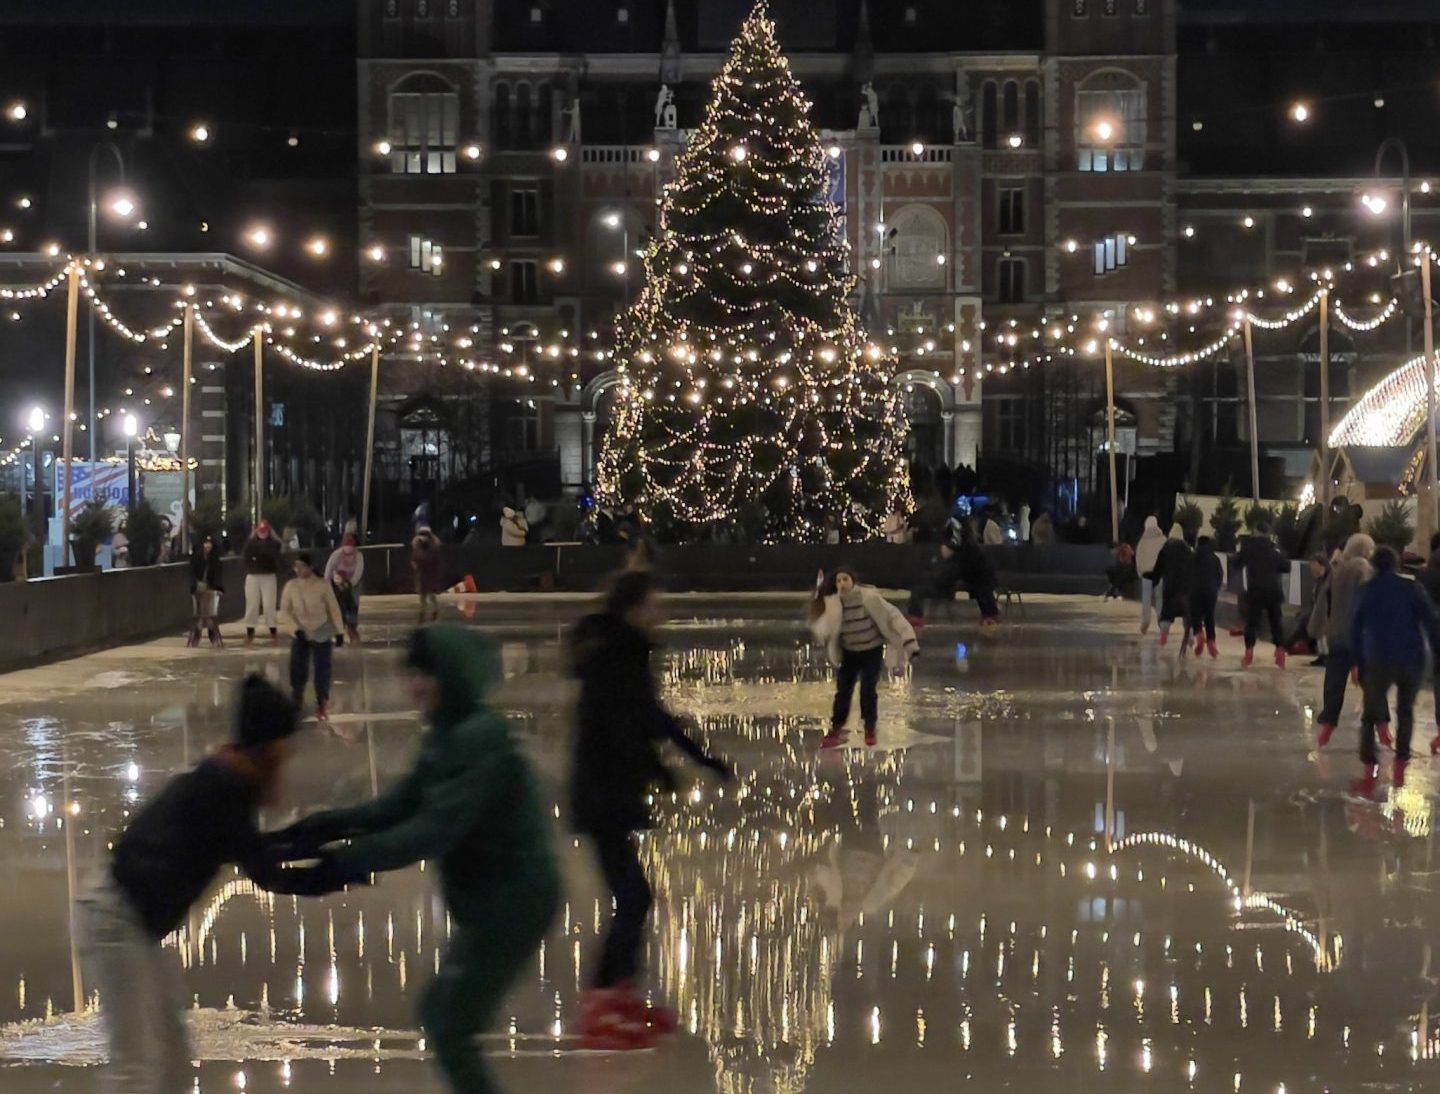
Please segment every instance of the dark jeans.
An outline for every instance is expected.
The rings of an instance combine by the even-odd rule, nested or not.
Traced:
[[[600,867],[605,881],[615,901],[614,915],[606,937],[595,983],[595,987],[606,988],[632,980],[639,970],[645,920],[652,903],[652,894],[640,861],[633,834],[625,829],[593,834]]]
[[[872,729],[878,722],[878,700],[877,685],[884,663],[884,647],[877,648],[858,652],[846,650],[842,652],[842,660],[837,672],[837,687],[832,714],[832,725],[839,729],[848,722],[855,685],[858,679],[860,686],[860,705],[863,724]]]
[[[1317,718],[1317,723],[1333,725],[1338,724],[1342,711],[1349,677],[1357,662],[1347,645],[1333,645],[1327,655],[1325,667],[1322,708]],[[1386,722],[1390,720],[1387,700],[1382,693],[1378,706],[1372,707],[1373,697],[1362,689],[1365,699],[1365,716],[1376,722]]]
[[[332,661],[333,645],[331,641],[313,642],[298,633],[292,640],[290,659],[290,683],[293,696],[298,706],[302,699],[309,676],[312,658],[314,665],[315,687],[317,703],[323,705],[328,702],[332,678]]]
[[[1371,662],[1361,671],[1365,697],[1365,711],[1362,718],[1360,752],[1362,762],[1377,763],[1375,727],[1377,720],[1374,714],[1386,708],[1389,687],[1396,686],[1396,716],[1395,753],[1397,760],[1409,760],[1414,721],[1414,703],[1420,687],[1423,673],[1422,667],[1382,662]]]
[[[349,584],[344,585],[335,587],[337,603],[341,613],[342,620],[347,628],[358,628],[359,597],[353,586]]]
[[[1276,646],[1283,648],[1284,641],[1281,612],[1282,594],[1278,591],[1252,590],[1248,593],[1246,607],[1246,623],[1244,638],[1246,647],[1251,649],[1256,643],[1258,626],[1263,614],[1268,617],[1272,640]]]
[[[977,587],[969,590],[970,599],[976,603],[979,608],[982,619],[998,618],[1000,614],[993,587]]]
[[[1216,633],[1215,617],[1216,597],[1196,594],[1191,597],[1186,627],[1193,633],[1198,634],[1203,630],[1208,642],[1214,642]]]
[[[925,615],[925,605],[928,600],[951,600],[954,596],[954,588],[946,589],[942,588],[934,582],[927,579],[917,586],[911,592],[907,607],[907,615],[913,618],[923,619]]]

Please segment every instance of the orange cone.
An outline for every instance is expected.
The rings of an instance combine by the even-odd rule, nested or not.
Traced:
[[[464,578],[446,591],[451,594],[472,594],[477,592],[477,587],[474,579],[472,575],[467,574]]]

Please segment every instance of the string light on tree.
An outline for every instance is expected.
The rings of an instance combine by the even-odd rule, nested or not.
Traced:
[[[665,190],[661,221],[665,230],[644,251],[645,286],[618,324],[614,357],[620,377],[614,423],[606,436],[598,471],[597,492],[610,505],[634,501],[652,520],[684,534],[725,521],[742,520],[767,539],[818,539],[829,517],[852,539],[877,533],[884,515],[909,497],[903,443],[906,425],[891,358],[868,345],[849,303],[853,287],[838,210],[826,201],[827,154],[808,118],[810,108],[776,42],[775,29],[761,0],[745,23],[718,78],[702,124],[676,162],[676,178]]]

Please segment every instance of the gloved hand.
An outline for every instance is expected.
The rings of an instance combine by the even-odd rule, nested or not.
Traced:
[[[279,860],[284,861],[313,857],[326,845],[343,838],[348,834],[348,828],[339,822],[331,815],[317,813],[301,819],[288,827],[266,836],[267,849]]]
[[[341,863],[336,855],[322,854],[318,862],[310,866],[281,870],[286,880],[284,888],[306,895],[320,895],[339,891],[353,885],[367,885],[371,883],[371,874]]]

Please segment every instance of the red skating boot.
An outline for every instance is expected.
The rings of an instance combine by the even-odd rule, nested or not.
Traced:
[[[1206,646],[1203,631],[1196,634],[1194,654],[1197,657],[1201,656],[1205,651]]]
[[[631,987],[625,986],[621,1004],[631,1016],[644,1023],[651,1033],[658,1035],[667,1035],[673,1033],[678,1027],[678,1016],[673,1009],[649,1002]]]
[[[1317,724],[1316,745],[1317,749],[1323,749],[1329,742],[1335,729],[1334,723],[1321,722]]]
[[[867,748],[873,748],[876,744],[876,727],[872,725],[865,727],[864,734],[864,740]]]
[[[1274,660],[1277,667],[1284,670],[1286,662],[1286,652],[1284,648],[1277,646],[1274,652]]]
[[[1397,758],[1394,762],[1392,772],[1392,781],[1395,788],[1400,789],[1404,787],[1409,760]]]
[[[845,737],[845,731],[843,726],[832,726],[831,730],[822,737],[821,746],[822,749],[831,749],[836,748],[842,745]]]
[[[1377,786],[1378,764],[1362,761],[1362,774],[1350,784],[1349,789],[1352,795],[1368,798],[1373,796]]]
[[[1432,757],[1440,753],[1440,723],[1437,723],[1437,731],[1436,735],[1432,740],[1430,746],[1430,753]]]
[[[1390,726],[1388,722],[1379,722],[1376,726],[1376,735],[1379,742],[1383,747],[1393,750],[1394,746],[1393,738],[1390,730]]]
[[[646,1023],[635,1015],[633,1006],[628,999],[630,993],[624,988],[592,989],[586,993],[582,1002],[581,1031],[583,1049],[594,1051],[624,1051],[651,1047],[654,1036]]]
[[[1214,641],[1208,641],[1206,646],[1209,656],[1213,659],[1218,658],[1218,647]]]
[[[316,716],[316,720],[320,722],[329,722],[328,702],[317,703]]]
[[[1254,653],[1253,647],[1247,646],[1242,657],[1242,667],[1248,667],[1253,663]]]
[[[1162,647],[1166,646],[1168,642],[1168,630],[1163,628],[1159,630],[1158,645]]]

